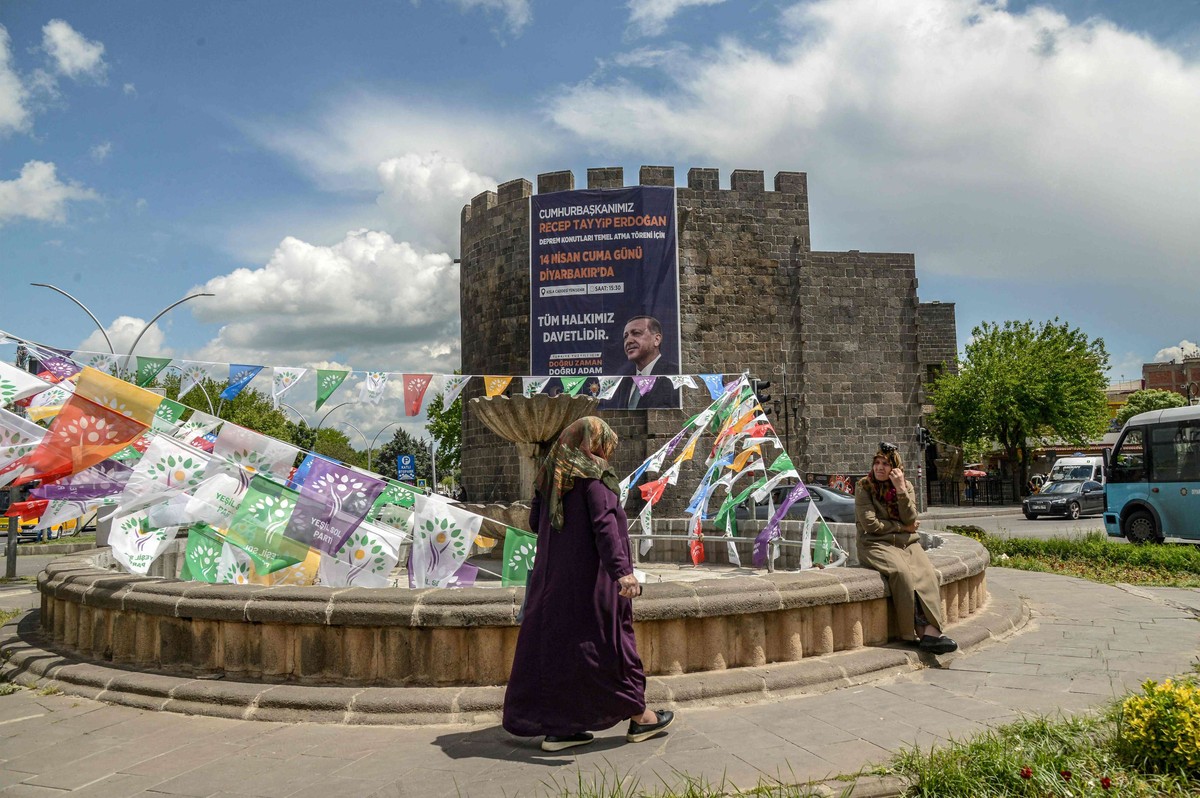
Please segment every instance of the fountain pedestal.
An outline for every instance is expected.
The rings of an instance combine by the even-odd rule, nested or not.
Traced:
[[[516,445],[519,459],[520,475],[520,500],[528,502],[533,496],[533,482],[540,459],[545,456],[562,431],[571,423],[594,412],[599,401],[589,396],[578,396],[538,394],[532,397],[518,396],[476,397],[468,403],[469,411],[477,415],[492,432]]]

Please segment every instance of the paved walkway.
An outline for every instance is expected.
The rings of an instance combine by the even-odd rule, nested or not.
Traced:
[[[857,770],[883,761],[904,745],[930,746],[1013,718],[1022,712],[1073,712],[1095,707],[1148,679],[1188,671],[1200,652],[1200,590],[1114,588],[1071,578],[990,568],[989,581],[1023,595],[1031,608],[1032,620],[1021,633],[950,661],[944,670],[926,670],[834,692],[757,705],[683,711],[669,736],[637,745],[624,744],[622,728],[605,731],[593,745],[556,755],[542,753],[535,742],[511,737],[497,727],[357,727],[236,721],[150,712],[25,689],[0,699],[0,796],[190,796],[423,796],[560,795],[558,787],[634,778],[649,789],[680,783],[680,773],[746,788],[764,781],[807,782]]]

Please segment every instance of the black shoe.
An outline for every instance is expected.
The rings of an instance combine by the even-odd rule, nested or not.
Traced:
[[[549,735],[545,737],[541,745],[542,750],[549,752],[555,752],[578,746],[585,745],[592,742],[594,738],[592,733],[585,732],[569,736],[553,736]]]
[[[935,654],[946,654],[955,651],[958,647],[957,643],[946,635],[935,637],[931,635],[923,635],[918,644],[919,649],[922,651]]]
[[[657,720],[655,723],[641,724],[631,719],[626,738],[627,742],[641,742],[651,738],[664,731],[673,721],[673,712],[665,710],[655,710]]]

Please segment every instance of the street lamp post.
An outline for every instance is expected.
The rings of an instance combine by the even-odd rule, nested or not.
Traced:
[[[368,471],[372,470],[372,455],[375,444],[384,431],[401,423],[400,421],[394,421],[381,428],[372,439],[368,448],[367,467]]]
[[[329,409],[314,428],[318,432],[328,418],[333,412],[341,407],[356,403],[352,401],[346,401],[338,404]]]
[[[338,421],[334,424],[339,424],[350,428],[359,434],[362,438],[365,444],[367,444],[367,439],[364,433],[356,426],[350,422],[346,421]]]
[[[55,291],[65,296],[72,301],[86,313],[96,325],[103,337],[111,355],[116,353],[106,331],[97,318],[81,301],[64,290],[53,285],[40,283],[31,283],[31,285],[38,287],[45,287]]]
[[[211,297],[216,295],[209,293],[205,293],[201,292],[187,296],[169,305],[152,318],[139,333],[133,342],[127,355],[125,360],[124,369],[128,371],[130,361],[138,344],[143,336],[153,325],[159,319],[172,309],[190,300],[201,297]]]

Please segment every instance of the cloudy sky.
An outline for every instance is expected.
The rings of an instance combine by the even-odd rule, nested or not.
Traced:
[[[157,311],[196,289],[218,294],[174,310],[143,339],[138,352],[220,361],[443,372],[459,365],[457,223],[460,205],[499,182],[569,167],[581,185],[588,166],[674,164],[681,180],[691,166],[741,168],[808,172],[815,249],[915,252],[922,298],[957,302],[960,342],[979,321],[1061,317],[1108,342],[1114,380],[1140,376],[1141,362],[1171,356],[1200,338],[1196,280],[1200,235],[1200,17],[1199,0],[1052,0],[1042,4],[972,0],[627,0],[421,0],[363,3],[287,2],[150,4],[115,0],[0,4],[0,260],[4,282],[3,330],[70,348],[104,348],[89,318],[63,298],[30,282],[53,283],[83,299],[124,347]],[[369,435],[394,415],[349,409]],[[311,388],[301,384],[292,396],[311,420]]]

